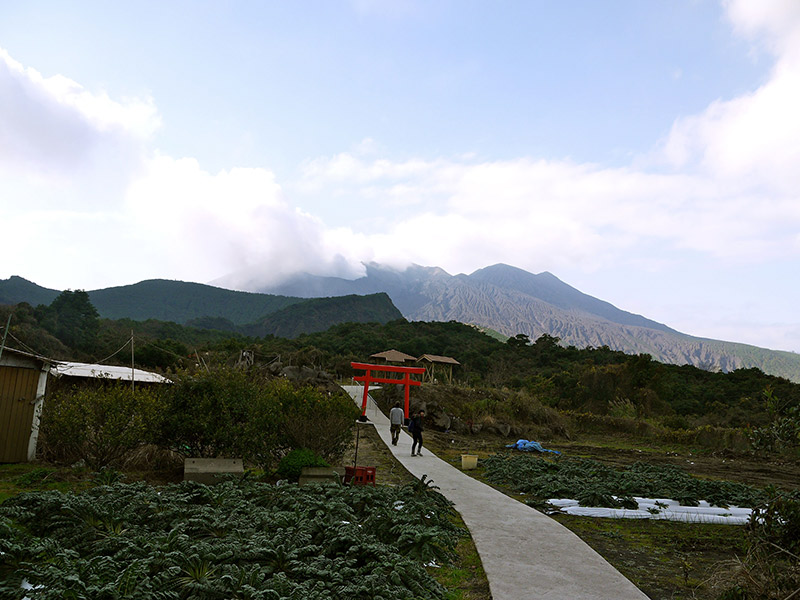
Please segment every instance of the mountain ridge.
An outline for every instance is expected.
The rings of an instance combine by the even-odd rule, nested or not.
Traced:
[[[235,291],[210,285],[172,280],[152,279],[133,284],[87,291],[90,301],[101,317],[114,320],[126,318],[138,321],[154,320],[172,322],[201,328],[228,331],[250,336],[276,335],[292,338],[304,333],[323,331],[334,325],[345,322],[386,322],[402,318],[402,314],[392,303],[388,295],[384,293],[339,296],[328,298],[303,298],[253,292]],[[0,304],[17,304],[23,301],[35,306],[41,304],[48,305],[62,292],[42,287],[19,276],[13,276],[6,280],[0,280]]]
[[[130,285],[89,291],[89,297],[103,318],[157,319],[199,325],[256,336],[271,335],[290,336],[317,331],[348,320],[359,321],[377,315],[380,322],[402,317],[418,321],[456,321],[492,330],[509,337],[525,333],[532,341],[545,334],[559,338],[563,344],[579,347],[605,347],[633,354],[649,354],[657,361],[672,364],[689,364],[709,370],[731,371],[736,369],[756,367],[767,373],[800,382],[800,355],[733,342],[694,337],[580,292],[548,272],[534,274],[505,264],[492,265],[468,274],[451,275],[441,268],[414,265],[402,271],[373,263],[365,264],[366,275],[354,280],[297,273],[278,285],[247,292],[212,285],[156,279]],[[15,276],[0,282],[0,303],[48,304],[60,293]],[[302,322],[314,323],[314,330],[304,329]],[[324,302],[304,304],[315,298]]]
[[[583,293],[548,272],[534,274],[502,263],[479,269],[470,274],[451,275],[439,268],[413,265],[403,272],[369,262],[364,276],[354,280],[306,275],[293,277],[282,284],[265,287],[258,291],[283,294],[287,289],[300,296],[313,293],[330,294],[360,290],[385,291],[407,319],[425,321],[458,321],[495,330],[510,337],[521,333],[533,340],[545,333],[557,337],[566,345],[605,347],[630,353],[648,353],[656,360],[671,364],[689,364],[709,370],[731,371],[736,369],[756,367],[766,372],[800,382],[800,354],[761,348],[746,344],[694,337],[642,316],[622,310],[609,303]]]

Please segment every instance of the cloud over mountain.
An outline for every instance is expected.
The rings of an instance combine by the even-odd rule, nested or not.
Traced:
[[[21,249],[0,276],[19,274],[53,287],[100,287],[156,277],[209,282],[227,274],[233,287],[255,288],[300,271],[353,278],[364,273],[363,262],[375,261],[399,267],[412,263],[440,265],[451,272],[468,272],[488,263],[505,262],[533,271],[549,270],[614,301],[690,332],[713,323],[707,305],[730,299],[730,312],[712,311],[724,333],[707,330],[697,333],[800,350],[800,335],[792,307],[799,291],[787,276],[800,262],[800,53],[800,3],[733,0],[722,2],[729,27],[752,44],[754,59],[769,65],[761,82],[665,121],[661,139],[653,139],[646,151],[610,162],[589,162],[545,152],[538,139],[528,154],[489,155],[466,147],[462,154],[442,153],[422,139],[405,155],[365,135],[337,145],[342,150],[324,153],[311,135],[312,154],[292,171],[256,159],[241,167],[231,156],[223,169],[211,169],[191,153],[166,152],[162,137],[170,127],[157,96],[147,93],[126,97],[71,79],[69,73],[45,75],[0,48],[0,213],[8,246]],[[303,82],[302,92],[284,91],[313,118],[314,83]],[[442,74],[468,82],[468,74],[486,71],[470,63]],[[225,94],[247,93],[252,80],[225,88]],[[359,18],[368,19],[376,12],[357,2]],[[430,97],[421,93],[413,110],[423,110]],[[413,14],[415,24],[425,19],[423,4]],[[506,99],[509,107],[518,101],[512,85]],[[283,115],[270,114],[273,128]],[[776,315],[754,320],[756,313]]]

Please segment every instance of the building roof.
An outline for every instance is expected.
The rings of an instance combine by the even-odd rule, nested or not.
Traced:
[[[58,377],[63,376],[70,377],[93,378],[101,379],[101,378],[125,381],[132,381],[146,383],[171,383],[170,380],[156,373],[128,367],[70,362],[57,361],[52,365],[51,372]]]
[[[4,366],[21,366],[24,361],[29,361],[28,364],[32,361],[38,363],[42,368],[50,364],[50,360],[44,357],[5,346],[0,354],[0,358]]]
[[[371,355],[370,358],[374,358],[386,360],[388,362],[400,362],[400,363],[418,360],[415,357],[393,349]]]
[[[424,354],[417,360],[422,361],[428,361],[434,363],[439,363],[455,365],[461,365],[456,359],[450,357],[433,355],[429,354]]]

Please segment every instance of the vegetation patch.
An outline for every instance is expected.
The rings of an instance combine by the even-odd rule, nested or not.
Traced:
[[[633,496],[675,499],[685,506],[696,506],[701,499],[715,506],[755,507],[765,499],[764,492],[744,484],[727,481],[715,481],[696,478],[678,467],[638,462],[621,469],[616,469],[593,460],[572,458],[547,459],[535,456],[506,454],[489,456],[484,462],[487,481],[533,496],[534,500],[542,501],[552,498],[577,498],[583,506],[596,506],[629,508]]]
[[[283,457],[293,449],[306,448],[327,460],[339,458],[350,442],[357,409],[347,393],[329,394],[307,386],[297,386],[284,379],[272,378],[256,370],[224,369],[172,375],[173,383],[167,386],[131,388],[117,382],[106,382],[99,386],[62,389],[45,401],[41,427],[41,456],[50,461],[69,465],[81,459],[94,470],[109,466],[122,467],[144,446],[151,445],[183,456],[217,458],[242,458],[250,464],[266,470],[274,468]]]
[[[307,448],[299,448],[293,450],[282,459],[277,468],[277,475],[290,481],[297,482],[301,475],[304,467],[329,467],[330,465],[323,459]]]
[[[317,599],[344,598],[384,599],[443,598],[447,591],[427,573],[424,564],[449,562],[462,531],[453,523],[450,503],[424,482],[397,487],[278,486],[238,479],[211,487],[191,482],[157,488],[141,483],[100,486],[79,494],[31,492],[8,499],[0,507],[0,597],[19,597],[22,584],[33,586],[25,592],[30,599],[125,597],[172,599],[185,598]]]

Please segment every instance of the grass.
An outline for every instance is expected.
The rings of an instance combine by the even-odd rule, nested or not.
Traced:
[[[467,534],[458,544],[456,548],[456,558],[453,565],[443,567],[436,573],[432,573],[439,583],[450,590],[447,596],[447,600],[491,600],[488,580],[483,569],[481,561],[471,537]]]
[[[36,491],[55,490],[63,492],[78,491],[85,489],[91,486],[90,480],[91,474],[87,468],[62,468],[36,463],[20,463],[18,464],[0,464],[0,502],[25,491]]]
[[[650,520],[595,518],[558,514],[552,517],[580,537],[653,600],[714,600],[735,582],[737,566],[745,554],[746,531],[742,526]],[[800,477],[800,463],[779,457],[766,459],[745,453],[715,452],[689,447],[656,444],[640,445],[634,439],[584,436],[577,439],[541,442],[547,448],[558,450],[568,456],[592,459],[616,467],[624,467],[638,461],[678,466],[696,476],[709,479],[724,479],[756,486],[775,485],[782,488],[796,488]],[[516,440],[426,432],[426,444],[438,455],[455,466],[460,466],[460,453],[471,453],[483,458],[499,452]],[[492,486],[523,503],[528,497],[493,484]],[[479,469],[464,472],[487,484],[479,461]]]
[[[720,590],[716,589],[715,583],[734,560],[745,554],[745,530],[737,526],[627,519],[611,519],[553,515],[554,519],[577,534],[653,600],[677,600],[681,599],[712,600],[717,598]]]

